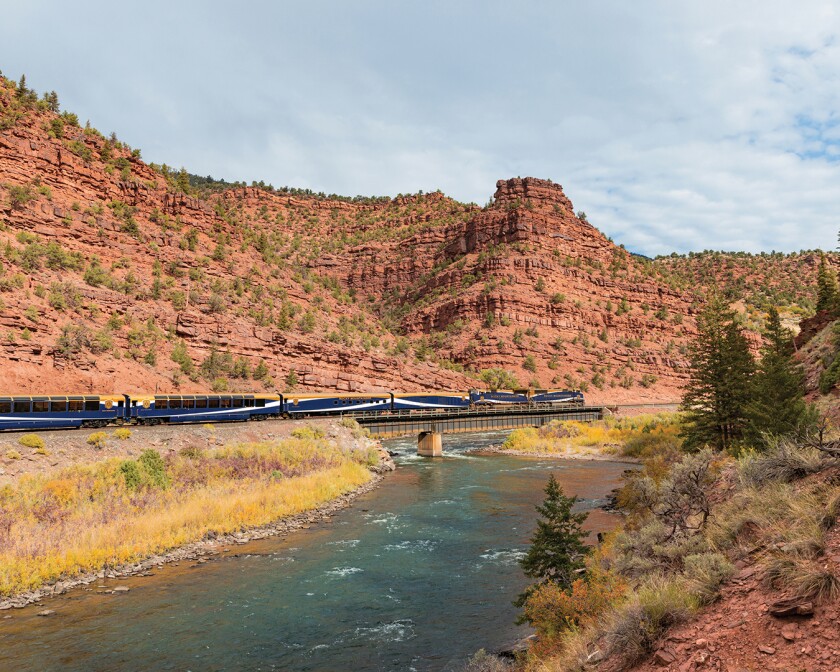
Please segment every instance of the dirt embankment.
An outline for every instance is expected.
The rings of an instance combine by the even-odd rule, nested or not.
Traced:
[[[335,421],[318,419],[305,422],[286,420],[269,420],[261,422],[205,424],[187,424],[176,426],[138,426],[130,428],[131,435],[127,440],[115,437],[116,428],[44,431],[34,432],[45,441],[43,449],[24,447],[19,441],[27,432],[12,432],[0,433],[0,486],[14,481],[23,474],[43,474],[76,464],[88,464],[116,457],[127,459],[137,457],[144,449],[153,448],[163,456],[176,453],[192,446],[204,448],[239,443],[271,441],[288,438],[296,427],[311,425],[327,432],[335,425]],[[107,437],[103,445],[98,447],[88,442],[90,435],[105,432]]]

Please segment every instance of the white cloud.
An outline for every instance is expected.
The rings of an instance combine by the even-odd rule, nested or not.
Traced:
[[[0,31],[0,66],[11,77],[25,71],[33,87],[58,90],[64,106],[143,149],[144,158],[228,179],[257,180],[347,194],[387,194],[439,188],[461,200],[485,203],[498,179],[526,174],[555,179],[595,225],[631,249],[649,254],[702,249],[790,250],[833,246],[838,226],[840,167],[840,16],[833,2],[675,2],[666,1],[575,3],[526,2],[394,3],[385,0],[323,1],[284,6],[265,1],[235,7],[226,2],[144,3],[142,11],[89,0],[60,15],[47,3],[7,3]]]

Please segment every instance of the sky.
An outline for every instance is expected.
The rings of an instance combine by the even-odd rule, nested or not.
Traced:
[[[143,159],[227,180],[257,181],[347,195],[391,195],[439,189],[458,200],[486,204],[500,179],[530,176],[553,179],[596,227],[630,250],[651,256],[693,250],[789,251],[836,248],[840,218],[840,3],[814,0],[729,0],[461,1],[363,0],[139,2],[0,0],[0,71],[16,80],[23,72],[31,89],[57,91],[63,108],[142,151]]]

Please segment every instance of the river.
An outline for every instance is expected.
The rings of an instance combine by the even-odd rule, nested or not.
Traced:
[[[384,442],[397,453],[397,472],[328,522],[281,538],[253,542],[204,565],[163,568],[155,576],[100,583],[24,610],[0,612],[0,669],[20,672],[134,670],[433,671],[457,670],[479,648],[495,649],[529,633],[527,627],[513,625],[518,611],[510,603],[528,582],[518,564],[535,526],[535,507],[550,473],[554,473],[566,492],[581,497],[578,508],[592,511],[585,527],[596,532],[614,527],[617,517],[597,508],[618,481],[627,464],[464,454],[466,450],[501,442],[504,432],[444,436],[444,458],[417,458],[415,438]],[[105,594],[117,584],[130,586],[130,593]],[[46,607],[56,610],[50,617],[35,614]]]

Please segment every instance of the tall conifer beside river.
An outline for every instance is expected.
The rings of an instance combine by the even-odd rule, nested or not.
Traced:
[[[743,439],[746,424],[745,410],[750,398],[750,384],[755,365],[741,326],[737,323],[735,314],[720,295],[714,294],[698,319],[698,336],[690,347],[690,378],[683,397],[682,409],[685,413],[684,444],[686,448],[696,450],[707,444],[724,451]]]
[[[817,415],[815,408],[807,404],[804,399],[805,387],[804,374],[801,367],[793,359],[792,334],[782,326],[778,311],[772,306],[769,312],[762,356],[751,384],[751,398],[745,409],[747,420],[746,437],[753,448],[767,448],[771,436],[781,436],[793,433],[802,434],[813,428],[816,423]]]

